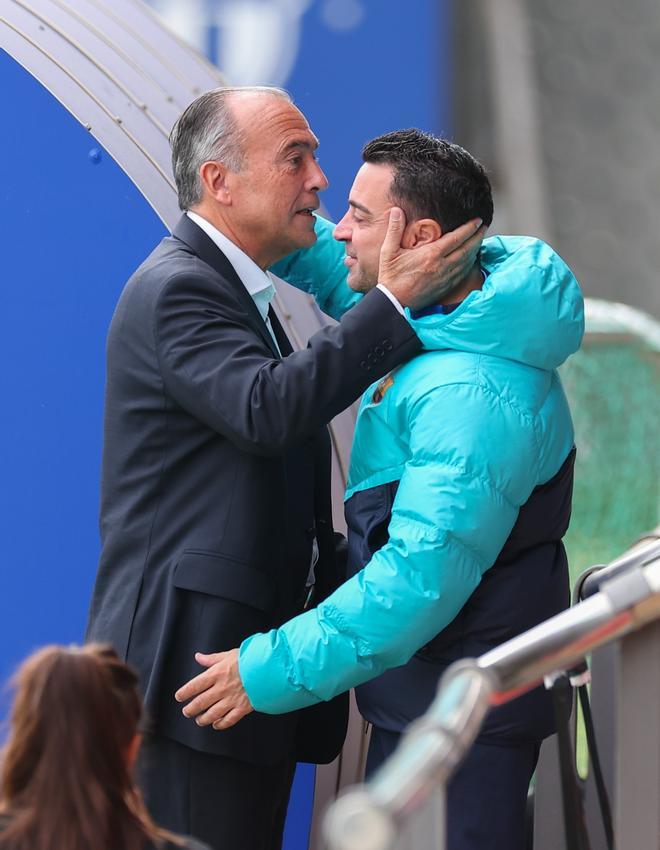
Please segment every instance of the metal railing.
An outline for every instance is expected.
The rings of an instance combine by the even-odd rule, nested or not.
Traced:
[[[329,808],[324,825],[325,839],[330,850],[387,850],[402,845],[405,828],[430,797],[434,798],[435,815],[427,824],[423,843],[413,840],[411,845],[439,850],[444,847],[444,787],[476,737],[489,706],[502,704],[537,686],[544,678],[573,668],[593,649],[623,638],[660,619],[660,541],[653,536],[590,577],[592,595],[567,610],[474,660],[463,660],[451,666],[442,677],[436,697],[426,714],[408,728],[397,750],[368,783],[350,789]],[[658,850],[658,832],[653,833],[658,816],[644,829],[649,838],[634,834],[638,817],[625,808],[634,806],[633,795],[626,804],[624,794],[617,802],[617,825],[626,835],[619,845],[626,850]],[[660,749],[649,756],[660,768]],[[659,777],[653,788],[660,787],[660,769],[655,770]],[[651,803],[653,811],[658,811],[657,799]],[[660,714],[654,724],[660,730]],[[660,660],[657,665],[660,680]]]

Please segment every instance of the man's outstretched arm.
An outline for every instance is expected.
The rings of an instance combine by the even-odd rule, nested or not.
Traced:
[[[516,520],[518,508],[533,487],[533,465],[523,439],[505,439],[517,431],[508,420],[493,423],[491,405],[478,391],[463,387],[429,393],[415,404],[410,461],[406,464],[393,506],[388,543],[375,553],[368,565],[317,606],[269,632],[245,639],[239,650],[196,659],[208,669],[182,687],[175,696],[186,704],[183,714],[215,729],[229,728],[252,707],[267,713],[282,713],[318,703],[406,662],[412,654],[441,631],[457,614],[495,560]],[[483,450],[483,432],[488,424],[501,448],[494,458]],[[518,470],[520,497],[514,501],[507,492],[513,469]],[[442,418],[446,427],[437,428]]]

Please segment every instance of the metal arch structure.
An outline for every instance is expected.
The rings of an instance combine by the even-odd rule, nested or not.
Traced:
[[[2,230],[13,250],[4,253],[2,292],[6,308],[0,335],[0,389],[8,414],[0,426],[0,462],[5,470],[0,495],[0,532],[7,543],[0,559],[0,678],[5,678],[21,657],[40,643],[80,641],[98,555],[97,520],[105,335],[118,294],[131,271],[180,216],[170,167],[169,130],[184,107],[198,94],[225,82],[220,72],[168,30],[140,0],[3,0],[0,9],[0,105],[9,125],[0,142],[0,179],[5,199]],[[295,347],[304,347],[309,336],[329,321],[309,297],[281,283],[274,305]],[[333,460],[333,503],[337,527],[343,528],[342,500],[355,412],[349,410],[332,422]],[[357,768],[355,753],[347,752],[342,761],[317,772],[316,797],[318,806]],[[289,849],[307,846],[313,775],[309,770],[301,779],[298,796],[304,798],[306,822],[287,831]]]
[[[178,114],[198,92],[222,83],[222,78],[201,60],[196,78],[190,80],[172,72],[171,63],[177,60],[177,54],[190,55],[178,41],[161,29],[149,14],[125,23],[101,3],[77,0],[75,8],[64,0],[8,0],[0,21],[3,26],[2,47],[40,82],[94,137],[132,180],[162,220],[171,224],[177,212],[169,161],[168,131]]]

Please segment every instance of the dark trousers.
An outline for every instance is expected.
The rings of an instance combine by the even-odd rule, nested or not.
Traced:
[[[477,739],[449,784],[447,791],[447,850],[526,850],[525,817],[529,785],[537,762],[540,744],[497,744]],[[389,731],[373,726],[366,768],[367,778],[395,750],[400,738],[400,733]]]
[[[292,760],[273,766],[253,765],[225,757],[199,752],[167,738],[153,735],[145,739],[139,761],[139,778],[147,806],[157,824],[179,834],[191,836],[207,844],[214,850],[280,850],[295,764]]]

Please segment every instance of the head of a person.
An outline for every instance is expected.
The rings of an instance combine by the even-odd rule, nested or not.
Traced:
[[[345,243],[349,285],[356,291],[366,292],[378,282],[379,254],[387,230],[390,210],[394,205],[402,209],[407,219],[402,242],[403,247],[410,248],[433,241],[443,234],[478,216],[487,226],[492,222],[493,206],[490,182],[483,166],[468,152],[457,144],[416,129],[405,129],[379,136],[366,144],[362,152],[363,164],[356,176],[350,192],[348,211],[334,229],[334,238]]]
[[[149,819],[133,780],[133,767],[140,743],[139,726],[142,708],[136,675],[109,646],[91,644],[82,648],[51,646],[39,650],[22,664],[14,679],[15,694],[10,720],[10,731],[0,766],[0,810],[9,815],[9,827],[0,834],[0,847],[29,847],[36,850],[58,846],[73,850],[85,848],[141,848],[147,839],[161,834]]]
[[[240,247],[261,267],[265,268],[292,251],[315,243],[313,210],[319,207],[318,193],[327,187],[328,182],[316,159],[317,140],[304,117],[284,90],[270,87],[222,87],[203,94],[187,107],[174,126],[170,136],[173,170],[181,209],[197,212],[213,224]]]

